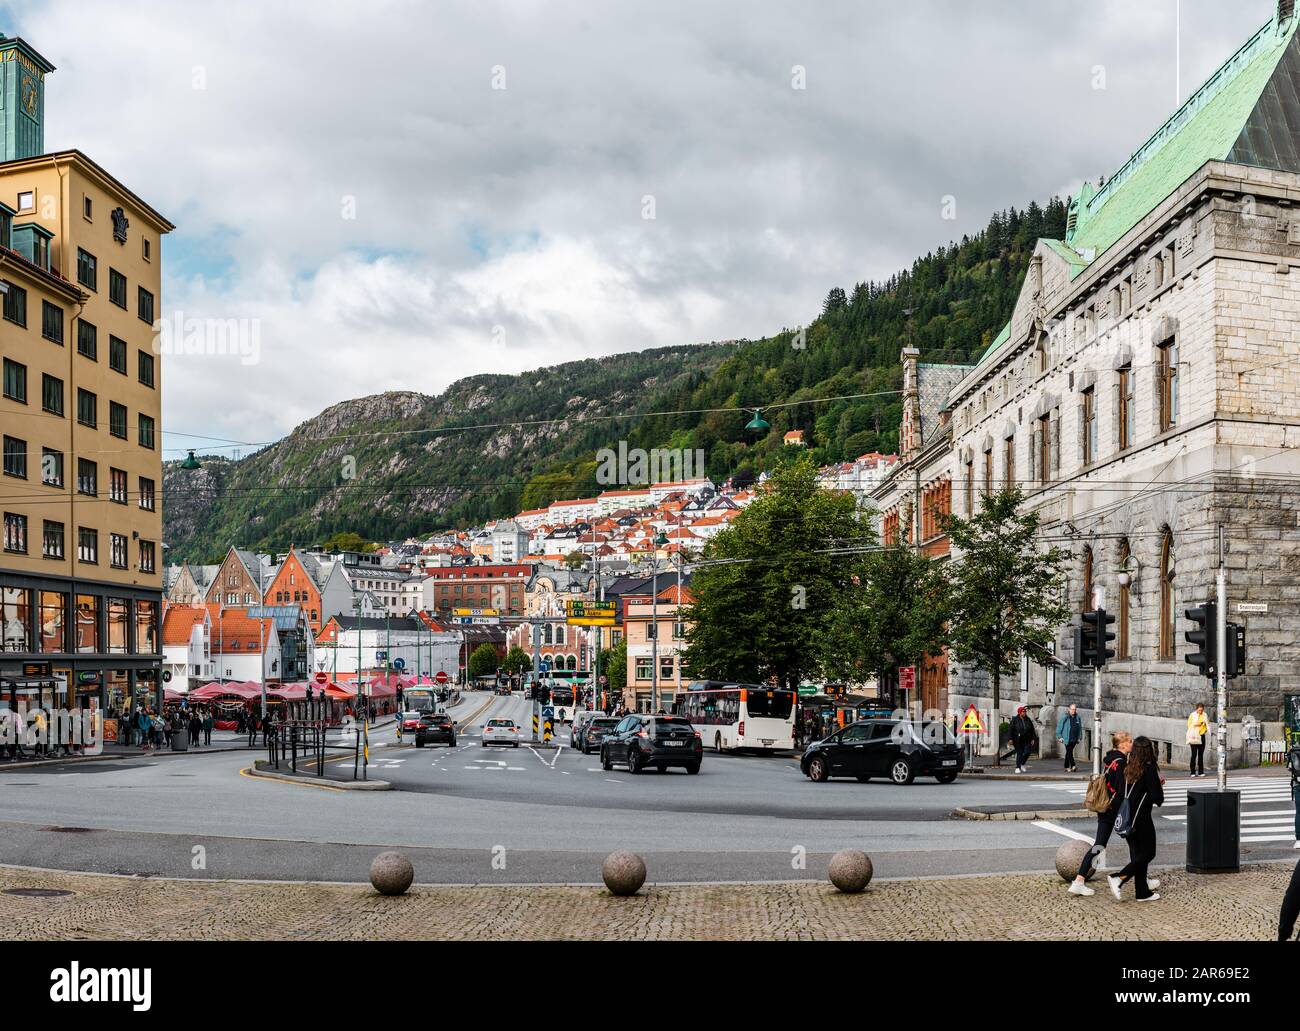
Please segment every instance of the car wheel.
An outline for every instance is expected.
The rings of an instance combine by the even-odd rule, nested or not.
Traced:
[[[662,774],[667,772],[667,766],[663,764],[657,764],[656,768],[658,772]]]
[[[700,771],[700,764],[691,764],[686,767],[688,774],[697,775]]]
[[[519,743],[517,741],[513,743],[513,747],[517,749],[519,747]]]
[[[936,780],[942,784],[948,784],[952,783],[958,778],[958,771],[946,771],[936,775]]]
[[[449,747],[454,748],[456,747],[457,743],[455,738],[452,738],[449,743]]]
[[[815,782],[824,782],[828,779],[829,774],[825,760],[820,757],[815,757],[809,761],[807,772],[808,777]]]
[[[423,748],[423,741],[417,738],[414,745],[418,748]]]
[[[603,768],[607,772],[612,770],[612,764],[609,760],[606,750],[602,747],[600,754],[600,761]]]
[[[628,772],[634,775],[639,774],[642,768],[640,764],[637,751],[634,749],[629,751],[627,763]]]
[[[915,777],[915,771],[911,762],[906,757],[900,757],[891,764],[890,771],[890,780],[897,785],[907,785],[912,783]]]
[[[870,775],[859,774],[856,778],[859,782],[864,783],[868,783],[871,779]]]

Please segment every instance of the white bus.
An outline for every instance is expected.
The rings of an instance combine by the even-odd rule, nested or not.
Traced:
[[[699,733],[703,744],[720,752],[737,749],[790,750],[794,749],[795,695],[793,691],[761,685],[699,680],[677,696],[676,713],[688,719]]]

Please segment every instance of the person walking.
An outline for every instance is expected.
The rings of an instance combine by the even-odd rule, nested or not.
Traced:
[[[1186,740],[1190,748],[1190,774],[1192,778],[1205,777],[1204,756],[1206,740],[1208,733],[1208,724],[1204,703],[1197,703],[1187,722]]]
[[[1068,772],[1074,772],[1078,769],[1075,764],[1074,750],[1081,739],[1082,724],[1075,704],[1071,704],[1066,712],[1061,715],[1057,725],[1056,736],[1064,748],[1064,769]]]
[[[1131,860],[1118,873],[1107,876],[1110,888],[1117,901],[1122,900],[1121,889],[1130,880],[1134,881],[1135,897],[1139,902],[1159,900],[1160,895],[1152,889],[1147,877],[1149,865],[1156,855],[1157,841],[1153,815],[1153,808],[1164,802],[1163,779],[1160,775],[1153,744],[1148,737],[1139,736],[1134,741],[1125,766],[1124,777],[1124,793],[1116,819],[1121,835],[1127,837]],[[1128,814],[1121,812],[1126,805]]]
[[[1106,846],[1113,832],[1115,821],[1123,796],[1125,768],[1128,755],[1133,746],[1132,736],[1125,730],[1113,733],[1111,748],[1103,758],[1103,774],[1111,803],[1107,810],[1097,814],[1097,829],[1094,842],[1081,861],[1078,873],[1068,889],[1069,894],[1084,896],[1094,895],[1095,891],[1086,885],[1087,876]],[[1150,887],[1158,886],[1158,881],[1149,881]]]
[[[201,728],[202,724],[196,709],[191,714],[188,727],[189,735],[189,743],[191,747],[195,747],[199,746]]]
[[[214,724],[214,719],[210,708],[204,711],[202,722],[202,726],[204,738],[203,742],[205,746],[210,746],[212,733]]]
[[[1284,897],[1280,913],[1279,922],[1278,941],[1287,941],[1291,940],[1297,920],[1300,915],[1300,863],[1294,870]]]
[[[1024,772],[1028,765],[1028,759],[1037,741],[1037,732],[1033,720],[1028,716],[1026,707],[1022,706],[1017,709],[1017,714],[1010,722],[1010,738],[1015,750],[1016,762],[1015,772],[1019,774]]]

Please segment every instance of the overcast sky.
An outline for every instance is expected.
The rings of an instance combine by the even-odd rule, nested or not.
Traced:
[[[164,421],[168,449],[208,444],[173,432],[266,442],[336,401],[395,388],[437,392],[462,375],[520,370],[644,347],[764,335],[811,319],[829,287],[889,275],[928,249],[983,226],[992,210],[1074,192],[1082,179],[1111,174],[1175,107],[1175,1],[986,0],[982,2],[592,2],[336,3],[41,0],[0,4],[0,31],[23,37],[58,67],[46,82],[46,149],[81,148],[179,225],[164,243],[164,315],[247,321],[259,331],[257,364],[220,356],[178,356],[164,360]],[[1181,83],[1184,97],[1272,13],[1274,0],[1182,0]],[[945,196],[955,197],[956,219],[942,218]]]

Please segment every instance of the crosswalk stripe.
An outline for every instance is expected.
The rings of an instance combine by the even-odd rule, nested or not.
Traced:
[[[1271,836],[1243,836],[1240,840],[1244,843],[1251,843],[1281,841],[1290,841],[1294,840],[1292,835]]]

